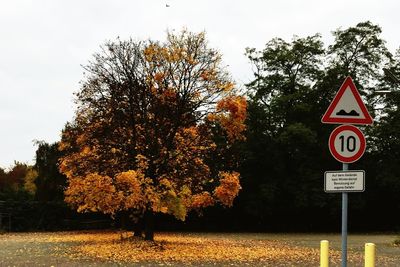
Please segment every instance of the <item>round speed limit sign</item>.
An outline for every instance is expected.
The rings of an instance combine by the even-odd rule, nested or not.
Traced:
[[[350,125],[343,125],[334,129],[329,138],[329,147],[330,151],[334,158],[343,163],[352,163],[356,161],[361,158],[365,151],[366,146],[366,142],[365,138],[363,134],[357,127]]]

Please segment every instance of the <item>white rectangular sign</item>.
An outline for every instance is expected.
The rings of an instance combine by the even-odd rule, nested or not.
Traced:
[[[324,177],[324,188],[325,192],[329,193],[342,192],[364,192],[365,188],[365,172],[362,170],[352,170],[350,171],[326,171]]]

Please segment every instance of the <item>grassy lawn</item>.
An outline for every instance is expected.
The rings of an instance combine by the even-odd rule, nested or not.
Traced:
[[[132,238],[129,232],[105,231],[30,233],[8,233],[0,235],[0,266],[149,266],[319,266],[319,241],[325,239],[329,240],[331,244],[331,266],[340,266],[340,235],[334,234],[290,234],[204,233],[156,233],[156,242],[146,242]],[[363,266],[363,255],[364,243],[373,241],[377,246],[377,266],[400,266],[400,248],[392,245],[396,235],[350,235],[348,240],[349,248],[349,266]]]

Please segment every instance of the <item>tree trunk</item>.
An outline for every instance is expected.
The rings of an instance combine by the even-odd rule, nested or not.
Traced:
[[[143,218],[138,218],[137,222],[135,223],[134,224],[133,229],[134,233],[134,237],[143,237]]]
[[[154,215],[153,211],[151,211],[147,210],[144,215],[145,224],[144,227],[145,236],[145,240],[150,241],[154,241]]]
[[[119,227],[124,230],[128,230],[128,215],[126,211],[121,211],[119,215],[120,217],[120,223]]]

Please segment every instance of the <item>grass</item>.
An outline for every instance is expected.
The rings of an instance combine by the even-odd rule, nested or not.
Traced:
[[[319,266],[319,241],[325,239],[330,241],[331,266],[340,266],[340,235],[334,234],[271,234],[263,233],[259,234],[235,233],[156,233],[154,242],[147,242],[131,237],[129,232],[103,231],[82,231],[78,232],[32,233],[7,233],[0,236],[0,266],[101,266],[114,266],[118,265],[129,266]],[[348,248],[349,266],[363,266],[363,255],[364,243],[371,242],[377,244],[377,266],[400,266],[400,247],[392,244],[397,236],[389,235],[366,235],[350,235],[348,239]]]

